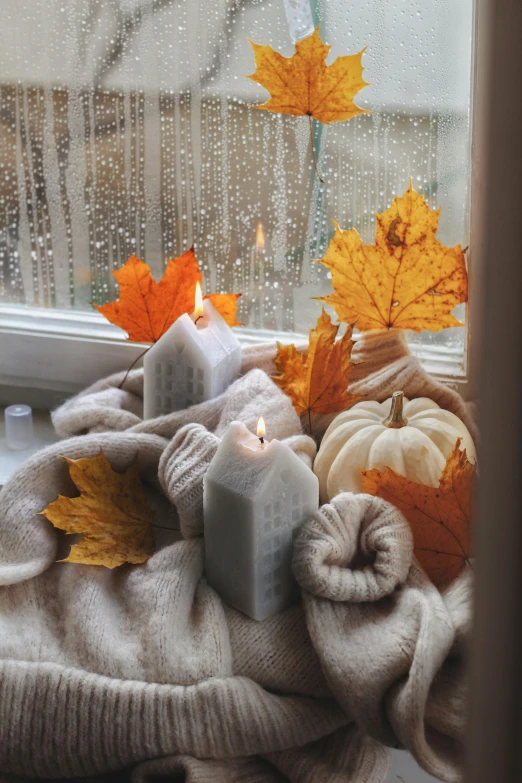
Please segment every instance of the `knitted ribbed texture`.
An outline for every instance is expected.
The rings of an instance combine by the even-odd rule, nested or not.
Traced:
[[[57,431],[70,438],[35,455],[13,476],[0,495],[0,771],[19,775],[72,778],[134,767],[134,781],[152,780],[155,775],[179,776],[192,783],[378,783],[384,778],[388,755],[379,742],[408,747],[424,767],[448,781],[459,781],[459,754],[464,718],[465,681],[462,660],[470,623],[471,591],[464,577],[441,596],[412,560],[410,531],[399,513],[379,500],[343,495],[321,510],[304,529],[296,547],[295,571],[303,586],[303,602],[259,624],[224,604],[204,580],[204,543],[202,537],[202,478],[221,436],[234,418],[254,429],[259,414],[266,418],[269,437],[283,439],[310,466],[316,445],[302,433],[300,422],[288,398],[261,369],[273,367],[274,346],[258,346],[243,353],[243,376],[218,399],[150,421],[141,421],[142,370],[131,373],[121,391],[122,374],[99,382],[54,413]],[[123,470],[138,452],[144,489],[156,513],[157,550],[146,565],[109,570],[54,562],[68,551],[63,536],[38,513],[59,494],[76,495],[63,458],[93,457],[102,448],[114,468]],[[424,374],[398,335],[392,333],[359,341],[354,379],[358,394],[385,398],[399,378],[407,395],[416,387],[463,417],[461,399]],[[396,356],[390,370],[385,360]]]
[[[203,478],[217,449],[220,439],[200,424],[188,424],[181,428],[172,439],[162,455],[159,465],[159,476],[162,489],[177,509],[180,521],[181,529],[184,538],[201,536],[203,532]]]
[[[232,654],[232,670],[254,679],[258,683],[273,692],[302,693],[321,699],[329,698],[331,695],[326,685],[319,658],[310,641],[302,606],[297,604],[261,622],[265,653],[260,655],[259,641],[260,637],[260,627],[259,623],[246,617],[239,611],[225,605],[225,610]]]
[[[260,757],[232,759],[225,762],[221,761],[201,760],[185,756],[159,759],[141,764],[133,776],[132,783],[148,783],[153,780],[159,780],[188,783],[282,783],[283,779],[278,773],[276,768]]]
[[[141,765],[131,783],[146,783],[152,775],[168,777],[177,772],[184,772],[184,783],[285,783],[345,783],[349,781],[380,781],[386,774],[389,762],[387,751],[358,730],[355,726],[339,729],[326,738],[292,750],[269,754],[263,759],[236,759],[230,762],[202,761],[193,758],[181,757],[158,760]]]
[[[374,781],[381,781],[386,775],[389,764],[388,752],[384,748],[373,741],[354,725],[337,730],[331,735],[305,747],[281,753],[271,754],[267,757],[294,783],[344,783],[348,780],[353,781],[365,780]]]
[[[318,596],[332,601],[356,603],[377,601],[390,594],[405,581],[412,560],[413,542],[411,530],[405,519],[391,506],[380,498],[345,493],[336,497],[332,503],[323,505],[319,514],[307,524],[295,546],[295,560],[294,571],[302,588]],[[351,564],[356,555],[366,564],[356,569],[347,568],[346,564]]]
[[[49,777],[76,777],[128,766],[144,759],[178,753],[204,758],[223,758],[257,754],[302,745],[334,730],[346,721],[338,706],[300,697],[272,695],[247,678],[237,677],[211,679],[189,687],[119,680],[55,664],[5,661],[0,664],[0,703],[10,711],[3,714],[0,726],[0,767],[23,775]]]
[[[353,715],[360,728],[379,741],[393,746],[398,742],[409,749],[423,768],[444,781],[461,781],[461,773],[465,686],[461,630],[468,625],[471,612],[469,572],[464,572],[443,598],[412,557],[411,533],[403,517],[381,499],[344,492],[322,507],[300,534],[294,552],[294,573],[303,590],[308,629],[330,687],[348,714]]]

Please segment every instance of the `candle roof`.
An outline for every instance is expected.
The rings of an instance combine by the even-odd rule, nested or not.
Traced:
[[[318,483],[315,475],[286,444],[276,440],[266,441],[261,447],[257,435],[249,430],[242,422],[232,422],[224,435],[205,477],[206,481],[215,481],[239,496],[252,499],[265,495],[270,496],[278,493],[279,483],[281,489],[297,484]]]
[[[237,372],[239,372],[241,357],[241,350],[239,342],[236,336],[208,299],[203,301],[204,317],[204,328],[198,328],[191,317],[187,313],[183,314],[149,350],[144,358],[144,366],[160,358],[164,360],[167,353],[172,353],[172,360],[175,361],[188,345],[197,350],[201,356],[201,362],[210,367],[216,367],[231,355],[236,353],[237,361]]]

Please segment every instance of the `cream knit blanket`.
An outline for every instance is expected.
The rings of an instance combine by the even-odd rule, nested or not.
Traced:
[[[407,747],[426,770],[445,781],[460,781],[465,694],[464,652],[471,616],[470,574],[466,573],[441,596],[413,559],[411,533],[400,513],[379,499],[345,494],[320,509],[295,542],[294,570],[302,589],[302,603],[258,624],[223,603],[203,579],[202,476],[228,423],[237,418],[253,429],[261,412],[269,424],[270,436],[284,439],[310,465],[316,446],[303,432],[290,402],[263,370],[272,371],[273,346],[245,350],[242,377],[219,399],[154,420],[141,421],[143,371],[132,372],[123,391],[117,388],[121,375],[99,382],[54,412],[55,428],[65,440],[33,456],[0,492],[0,773],[57,778],[82,777],[132,767],[133,781],[147,781],[158,775],[199,783],[379,783],[387,773],[388,747]],[[156,552],[146,565],[113,570],[54,562],[68,549],[62,536],[38,513],[59,494],[75,494],[61,454],[74,458],[96,455],[102,447],[114,468],[126,468],[138,450],[142,477],[159,526]],[[366,336],[354,350],[355,370],[352,392],[382,400],[399,387],[409,396],[429,396],[464,419],[473,432],[474,422],[459,396],[426,375],[407,350],[401,334]],[[325,418],[314,423],[320,432],[329,421]]]

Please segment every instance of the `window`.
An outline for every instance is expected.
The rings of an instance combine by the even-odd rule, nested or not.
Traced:
[[[363,59],[370,84],[356,100],[374,112],[343,123],[316,127],[319,165],[327,184],[321,186],[313,173],[306,120],[251,109],[267,94],[244,76],[254,70],[249,37],[289,55],[293,51],[282,0],[3,0],[0,66],[0,326],[60,335],[77,331],[83,341],[118,341],[117,330],[105,326],[89,305],[114,299],[118,293],[112,273],[133,253],[145,259],[159,279],[165,261],[194,243],[209,289],[242,291],[240,318],[250,328],[307,333],[320,306],[309,298],[330,290],[327,270],[313,261],[324,253],[335,217],[343,227],[356,227],[368,242],[374,237],[374,214],[406,189],[410,177],[432,206],[443,206],[439,236],[446,244],[467,243],[470,166],[470,108],[472,0],[395,0],[311,0],[324,40],[333,44],[332,57],[368,47]],[[459,329],[414,337],[415,348],[443,358],[445,373],[462,374],[465,334]],[[265,235],[265,249],[256,248],[256,228],[261,222]],[[20,365],[1,370],[12,378],[20,374]]]

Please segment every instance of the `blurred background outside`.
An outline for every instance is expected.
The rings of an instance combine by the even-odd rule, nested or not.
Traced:
[[[368,86],[355,99],[374,113],[329,126],[315,125],[323,187],[314,175],[306,120],[251,109],[269,96],[244,76],[255,71],[249,39],[269,44],[289,57],[293,48],[281,0],[0,0],[0,302],[82,311],[119,295],[112,273],[133,253],[147,262],[158,280],[167,261],[194,244],[205,278],[205,290],[242,292],[239,317],[247,326],[307,332],[321,308],[309,298],[331,290],[327,271],[313,260],[323,255],[336,218],[343,228],[357,227],[365,241],[374,241],[374,212],[385,210],[394,195],[404,193],[410,178],[432,207],[442,207],[439,237],[444,243],[468,245],[472,0],[311,0],[323,39],[333,45],[331,57],[366,50],[363,59]],[[464,329],[417,337],[463,351]],[[265,247],[256,228],[261,223]]]

